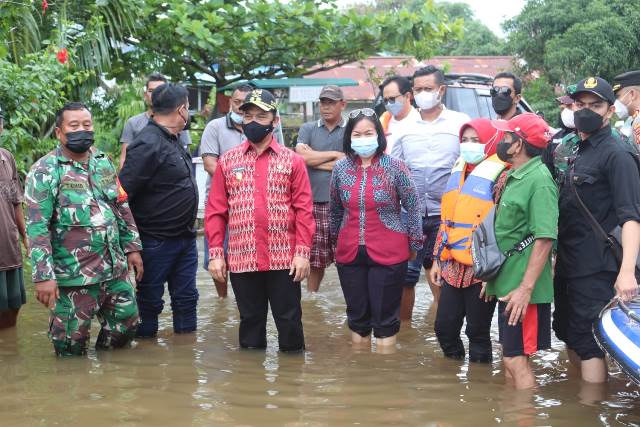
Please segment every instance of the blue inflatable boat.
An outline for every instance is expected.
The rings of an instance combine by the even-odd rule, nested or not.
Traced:
[[[625,302],[615,299],[603,309],[593,328],[594,335],[599,345],[621,368],[636,384],[640,385],[640,299],[636,299],[629,302]]]

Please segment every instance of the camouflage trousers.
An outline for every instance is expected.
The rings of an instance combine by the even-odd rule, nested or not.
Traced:
[[[92,285],[75,287],[59,287],[60,296],[56,302],[56,308],[51,312],[50,321],[49,336],[52,340],[55,351],[58,356],[86,355],[90,336],[92,318],[97,317],[101,325],[101,329],[96,342],[96,349],[122,348],[128,345],[134,337],[139,318],[135,295],[135,291],[130,283],[128,276]]]

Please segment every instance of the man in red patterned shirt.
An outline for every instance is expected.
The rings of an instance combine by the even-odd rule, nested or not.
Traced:
[[[243,131],[247,140],[220,157],[211,186],[205,217],[205,226],[210,252],[209,271],[215,280],[224,280],[228,268],[241,319],[239,335],[241,348],[265,348],[267,312],[270,304],[278,333],[280,351],[299,351],[304,349],[300,282],[308,276],[310,250],[315,223],[312,213],[312,194],[304,159],[292,151],[279,145],[273,135],[273,129],[278,123],[276,100],[269,91],[257,89],[249,93],[240,108],[243,112]],[[227,225],[229,234],[227,260],[224,256],[223,243]]]

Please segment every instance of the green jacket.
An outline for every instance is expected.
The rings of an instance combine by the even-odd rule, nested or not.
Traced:
[[[142,247],[137,228],[126,200],[126,195],[119,185],[115,168],[108,155],[93,149],[88,164],[81,164],[64,156],[60,146],[35,163],[28,174],[25,185],[25,199],[27,206],[26,221],[33,271],[33,282],[56,280],[59,286],[85,286],[121,277],[127,274],[126,253],[140,251]]]

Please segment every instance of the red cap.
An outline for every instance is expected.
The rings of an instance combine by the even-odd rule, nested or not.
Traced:
[[[547,123],[539,115],[532,113],[524,113],[514,117],[508,121],[504,120],[496,120],[492,122],[493,127],[504,132],[510,132],[515,134],[531,145],[538,148],[545,148],[552,137],[551,131]]]
[[[481,143],[486,145],[484,151],[487,156],[491,156],[496,153],[497,143],[503,138],[503,132],[498,130],[492,126],[492,123],[490,119],[482,118],[476,118],[466,123],[461,127],[459,135],[460,135],[460,141],[464,132],[469,127],[474,129],[477,133]]]

